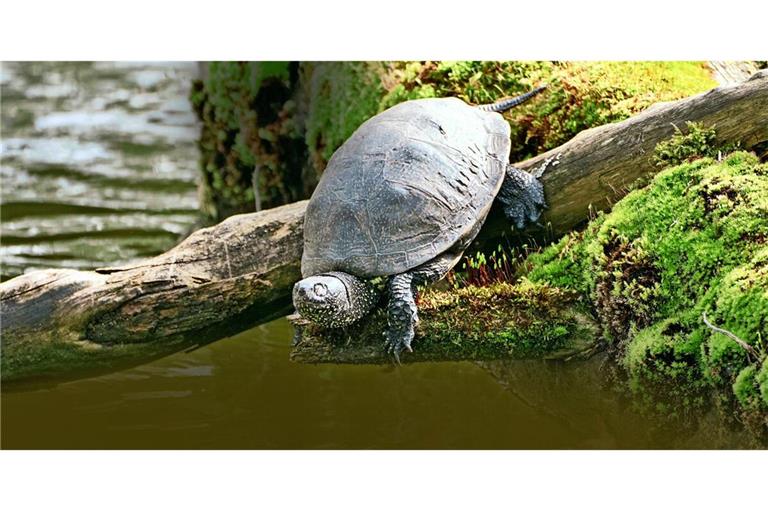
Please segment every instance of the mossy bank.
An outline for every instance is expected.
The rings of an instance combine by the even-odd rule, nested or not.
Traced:
[[[518,161],[559,145],[586,128],[624,119],[656,102],[674,100],[708,90],[716,85],[704,62],[497,62],[483,61],[427,62],[217,62],[206,64],[204,77],[195,84],[190,98],[202,122],[201,155],[203,205],[209,216],[220,219],[235,213],[270,207],[308,197],[334,151],[368,118],[397,103],[416,98],[455,96],[476,105],[525,92],[542,83],[550,84],[547,92],[529,103],[506,114],[512,130],[512,161]]]
[[[665,415],[695,415],[712,402],[718,407],[735,408],[739,420],[761,437],[768,433],[768,243],[768,165],[760,163],[754,155],[736,151],[718,160],[707,157],[666,169],[657,175],[649,186],[629,193],[609,214],[599,214],[583,232],[572,233],[525,262],[528,280],[578,293],[602,325],[603,335],[629,379],[631,392],[647,406]],[[732,337],[705,325],[704,314],[712,326],[728,331]],[[751,348],[747,350],[732,335]]]

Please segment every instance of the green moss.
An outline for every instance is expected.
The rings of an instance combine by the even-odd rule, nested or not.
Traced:
[[[676,134],[668,140],[658,144],[654,151],[653,162],[660,167],[668,167],[706,157],[715,157],[720,153],[729,153],[738,149],[736,145],[720,146],[716,145],[716,131],[714,127],[706,128],[700,123],[686,122],[687,132],[684,133],[675,125]]]
[[[760,391],[760,395],[764,404],[768,407],[768,359],[764,359],[761,367],[757,374],[755,379],[758,385]]]
[[[743,407],[750,407],[755,402],[759,403],[760,399],[760,389],[756,379],[757,369],[751,365],[742,369],[733,383],[733,391],[736,398]]]
[[[510,358],[568,357],[591,349],[596,342],[595,326],[575,301],[575,294],[545,285],[535,284],[523,279],[519,284],[497,283],[486,286],[470,286],[449,290],[430,288],[422,292],[417,300],[420,321],[413,344],[414,353],[403,356],[403,361],[487,360]],[[291,357],[309,362],[381,362],[389,359],[380,348],[384,342],[383,332],[387,322],[385,308],[378,308],[375,312],[357,324],[345,329],[324,329],[311,325],[305,328],[303,340]]]
[[[766,393],[766,383],[768,379],[768,359],[764,359],[762,366],[750,365],[742,369],[733,383],[733,393],[743,412],[742,418],[747,427],[759,436],[764,435],[768,425],[768,393]]]
[[[583,243],[584,237],[593,235],[604,216],[602,216],[595,222],[591,223],[585,232],[576,232],[566,235],[557,242],[547,247],[543,251],[531,254],[524,263],[523,268],[528,272],[528,278],[535,282],[545,283],[577,292],[583,297],[587,297],[594,288],[593,274],[591,270],[590,259],[585,251],[587,245]]]
[[[524,280],[518,284],[500,283],[482,287],[470,286],[449,291],[429,290],[422,295],[419,302],[420,317],[422,322],[418,339],[422,349],[435,353],[449,351],[463,359],[493,359],[501,357],[525,358],[542,356],[565,347],[584,334],[585,324],[574,301],[575,295],[552,286],[537,284]]]
[[[526,261],[529,280],[552,284],[580,293],[596,310],[608,340],[612,340],[631,378],[635,391],[653,387],[679,391],[681,397],[707,388],[726,395],[733,392],[733,384],[744,369],[754,362],[743,348],[727,336],[710,331],[701,320],[705,312],[712,323],[735,334],[765,356],[764,340],[768,339],[768,213],[768,168],[749,153],[735,152],[719,162],[707,157],[661,171],[646,188],[631,192],[606,215],[599,217],[580,235],[573,234]]]
[[[305,75],[311,75],[311,79],[306,126],[306,141],[314,167],[319,175],[334,152],[354,131],[363,122],[379,112],[380,100],[385,91],[380,78],[384,72],[384,65],[380,63],[356,62],[335,62],[316,65],[305,65],[304,70]]]
[[[687,414],[696,410],[705,403],[706,386],[699,361],[700,351],[698,344],[688,334],[678,319],[666,319],[637,332],[627,347],[623,357],[622,363],[629,373],[629,387],[643,403],[665,414]]]
[[[427,97],[455,96],[474,104],[491,103],[503,97],[523,93],[542,83],[549,84],[548,90],[538,98],[505,114],[512,129],[512,161],[518,161],[560,145],[584,129],[624,119],[657,102],[675,100],[711,89],[717,85],[704,64],[696,62],[560,62],[528,61],[449,61],[443,62],[405,62],[393,63],[388,77],[389,91],[382,101],[382,107],[386,108],[402,101]]]
[[[525,92],[546,81],[550,86],[546,92],[530,102],[505,114],[512,131],[512,161],[517,161],[562,144],[583,129],[626,118],[656,102],[675,100],[716,86],[703,62],[610,62],[454,61],[438,62],[407,61],[395,62],[210,63],[207,77],[195,84],[191,97],[204,128],[201,139],[204,203],[215,217],[254,209],[253,169],[260,168],[256,186],[265,208],[309,196],[331,155],[361,123],[377,113],[400,102],[418,98],[456,96],[474,104],[487,103]]]

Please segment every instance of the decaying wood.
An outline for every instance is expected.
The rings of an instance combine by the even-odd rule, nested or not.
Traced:
[[[6,371],[15,354],[62,343],[81,348],[85,360],[116,346],[130,345],[140,353],[142,345],[156,352],[158,345],[173,343],[174,350],[196,343],[193,337],[181,343],[177,337],[203,329],[222,329],[236,322],[253,323],[288,305],[288,295],[299,274],[305,201],[261,212],[234,216],[217,225],[197,231],[177,247],[160,256],[125,267],[92,271],[50,270],[32,272],[0,284],[3,366]],[[656,144],[674,134],[675,126],[684,128],[686,121],[697,121],[716,126],[719,142],[741,142],[746,149],[768,141],[768,72],[762,71],[740,85],[722,87],[684,100],[654,106],[647,111],[622,122],[587,130],[562,146],[516,165],[530,171],[549,161],[541,178],[550,207],[543,218],[557,234],[568,231],[587,218],[590,210],[608,209],[632,184],[656,171],[650,159]],[[490,238],[509,228],[500,212],[493,210],[480,235]]]

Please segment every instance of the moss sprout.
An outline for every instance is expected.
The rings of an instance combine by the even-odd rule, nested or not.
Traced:
[[[724,146],[716,144],[716,132],[715,127],[705,128],[702,123],[686,122],[687,132],[683,133],[679,127],[675,126],[676,133],[673,137],[658,144],[654,151],[653,162],[660,167],[668,167],[706,157],[716,157],[720,154],[732,152],[739,148],[735,145]]]

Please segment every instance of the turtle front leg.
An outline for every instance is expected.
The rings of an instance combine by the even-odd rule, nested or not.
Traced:
[[[418,315],[412,288],[414,275],[411,271],[391,277],[389,284],[388,327],[386,333],[386,350],[393,355],[397,363],[400,364],[399,354],[405,349],[412,353],[411,344],[415,334],[415,328],[418,323]]]
[[[403,349],[412,352],[411,344],[415,334],[415,329],[418,324],[418,313],[414,297],[414,286],[429,284],[440,280],[461,258],[464,249],[446,252],[410,271],[391,277],[389,283],[388,328],[385,333],[387,351],[393,354],[396,362],[400,364],[399,355]]]
[[[542,183],[533,175],[508,165],[505,178],[498,196],[503,205],[503,209],[506,216],[514,225],[518,229],[522,229],[528,224],[537,221],[546,205]]]

